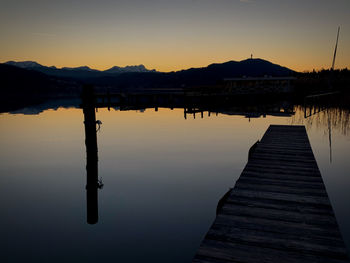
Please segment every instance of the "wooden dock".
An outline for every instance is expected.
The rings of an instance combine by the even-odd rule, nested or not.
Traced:
[[[271,125],[264,135],[261,141],[252,147],[249,154],[249,160],[235,186],[219,201],[216,218],[201,244],[193,260],[196,263],[219,263],[238,262],[242,263],[259,262],[279,262],[283,263],[296,262],[302,263],[307,262],[349,262],[345,246],[334,214],[304,126],[293,126]]]

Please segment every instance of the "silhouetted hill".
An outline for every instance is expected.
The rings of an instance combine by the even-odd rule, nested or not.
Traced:
[[[23,95],[28,96],[47,96],[53,94],[58,95],[59,93],[63,95],[64,94],[77,93],[75,90],[79,87],[78,83],[72,81],[68,81],[50,76],[38,71],[25,69],[14,66],[4,64],[0,64],[0,69],[1,91],[3,95],[10,96],[19,96]]]
[[[221,78],[226,78],[247,76],[252,77],[258,77],[266,75],[271,76],[287,76],[294,72],[289,69],[262,59],[248,59],[239,62],[233,61],[226,62],[221,64],[216,63],[203,68],[194,68],[187,70],[183,70],[176,73],[186,75],[201,75],[201,77],[208,76],[206,75],[215,76]]]
[[[49,76],[40,72],[28,70],[9,65],[0,64],[0,69],[1,85],[2,93],[5,89],[8,92],[14,91],[16,88],[16,92],[18,91],[31,93],[37,91],[42,91],[52,84]]]
[[[0,89],[1,93],[0,100],[0,112],[8,111],[31,105],[45,101],[48,99],[53,99],[71,97],[79,97],[81,92],[81,85],[73,81],[69,81],[55,77],[49,76],[43,73],[37,71],[25,69],[5,64],[0,64]]]
[[[191,84],[198,83],[202,84],[216,82],[214,81],[219,81],[225,78],[241,77],[246,76],[253,77],[274,76],[274,77],[281,76],[290,76],[294,72],[289,69],[262,59],[248,59],[239,62],[233,61],[226,62],[221,64],[212,64],[207,67],[203,68],[196,68],[175,72],[176,75],[187,82],[189,81]]]

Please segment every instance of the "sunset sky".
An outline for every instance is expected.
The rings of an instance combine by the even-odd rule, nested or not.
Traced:
[[[66,66],[72,67],[85,65],[94,68],[103,70],[116,65],[120,66],[144,64],[147,68],[162,71],[169,71],[206,66],[212,63],[247,59],[252,52],[254,58],[262,58],[298,71],[326,68],[331,66],[338,26],[341,26],[336,64],[336,68],[350,67],[350,0],[296,0],[292,1],[280,0],[121,0],[63,0],[59,1],[41,0],[0,0],[0,62],[32,60],[44,65],[61,67]]]

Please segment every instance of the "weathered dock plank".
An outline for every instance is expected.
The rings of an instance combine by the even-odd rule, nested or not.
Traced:
[[[236,184],[220,201],[218,205],[216,218],[201,244],[193,260],[194,263],[263,262],[339,262],[349,262],[347,252],[330,202],[304,126],[293,126],[271,125],[266,132],[261,140],[250,153],[248,162]]]

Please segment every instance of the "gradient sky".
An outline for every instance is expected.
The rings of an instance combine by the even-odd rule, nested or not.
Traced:
[[[106,69],[116,65],[120,66],[144,64],[148,68],[163,71],[170,71],[193,67],[205,66],[211,63],[247,59],[252,52],[254,57],[262,58],[298,71],[326,68],[331,66],[336,37],[337,26],[341,26],[336,64],[336,68],[350,67],[350,0],[296,0],[292,1],[280,0],[116,0],[70,0],[53,1],[47,0],[0,0],[0,62],[11,61],[33,60],[48,66],[80,66],[85,65],[98,69]]]

